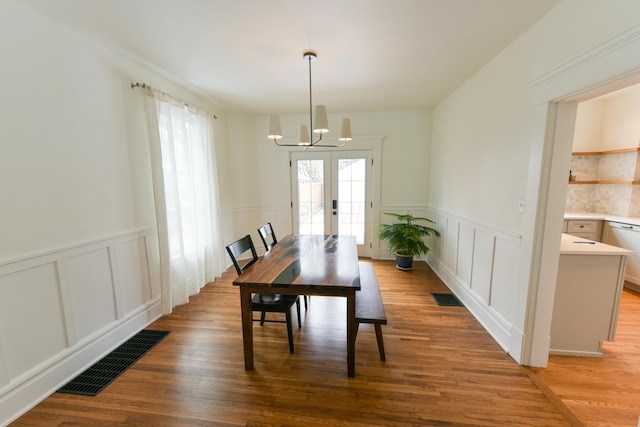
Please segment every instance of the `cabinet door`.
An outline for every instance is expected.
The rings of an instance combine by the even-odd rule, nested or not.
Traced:
[[[606,244],[631,250],[636,253],[627,256],[626,273],[625,280],[635,284],[640,285],[640,227],[634,225],[614,222],[607,222]]]

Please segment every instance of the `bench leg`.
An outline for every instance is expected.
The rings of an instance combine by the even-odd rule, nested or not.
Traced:
[[[379,351],[381,361],[386,361],[382,332],[381,327],[382,326],[378,323],[375,324],[375,329],[376,335]]]

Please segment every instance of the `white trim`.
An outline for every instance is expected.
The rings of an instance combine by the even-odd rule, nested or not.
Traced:
[[[99,360],[106,354],[157,319],[162,316],[160,308],[160,300],[155,300],[128,316],[116,325],[98,331],[74,347],[67,350],[35,367],[28,372],[12,380],[7,386],[0,388],[0,425],[6,425],[14,421],[46,398],[71,379]]]
[[[560,245],[561,216],[565,205],[567,183],[566,176],[566,163],[562,161],[571,148],[566,146],[569,134],[573,132],[574,123],[569,118],[576,103],[627,86],[640,80],[640,25],[636,25],[601,44],[553,69],[531,82],[534,93],[535,105],[547,105],[550,113],[547,119],[547,132],[544,144],[544,156],[541,168],[541,185],[538,195],[540,201],[532,229],[532,248],[525,332],[525,338],[522,349],[522,364],[546,368],[548,361],[550,328],[555,288],[554,274],[557,270]]]
[[[632,83],[640,82],[640,56],[638,52],[640,48],[640,25],[636,25],[591,49],[567,61],[530,82],[530,86],[534,89],[535,99],[534,105],[544,104],[548,102],[578,102],[627,86]]]
[[[519,355],[523,335],[514,322],[515,314],[511,305],[505,304],[504,298],[494,298],[494,292],[501,292],[516,280],[517,270],[511,266],[512,260],[518,258],[517,252],[522,250],[522,237],[517,233],[489,224],[467,219],[465,217],[429,207],[430,216],[437,219],[437,227],[441,234],[435,243],[427,258],[428,263],[445,284],[462,302],[487,331],[506,352],[511,353],[514,348]],[[491,248],[479,246],[476,238],[480,233],[487,236],[486,242],[491,242]],[[473,234],[473,238],[461,239],[459,231],[463,224],[466,228],[466,235]],[[474,265],[479,251],[488,265]],[[466,268],[462,270],[463,278],[460,274],[459,267],[462,261]],[[508,250],[496,251],[496,247],[505,249],[505,244]]]
[[[18,275],[28,272],[43,266],[51,266],[44,285],[49,288],[57,287],[62,318],[40,325],[45,332],[50,331],[58,334],[60,341],[55,344],[60,350],[34,358],[31,364],[12,371],[9,360],[17,360],[16,349],[7,348],[7,337],[0,336],[0,420],[0,425],[4,425],[18,417],[128,338],[150,324],[161,316],[158,276],[157,272],[159,267],[155,227],[148,227],[80,244],[75,244],[61,249],[46,251],[32,257],[24,256],[12,261],[5,261],[0,266],[0,277]],[[101,282],[114,293],[113,308],[116,313],[115,319],[98,323],[81,338],[78,334],[78,313],[87,313],[86,301],[74,301],[71,265],[68,261],[73,258],[75,267],[88,271],[94,266],[90,264],[95,257],[83,257],[95,252],[99,253],[98,262],[106,268],[111,277]],[[150,297],[129,302],[124,301],[120,286],[151,286],[148,293]],[[135,259],[116,257],[120,248],[130,242],[136,242],[145,253],[139,252]],[[148,274],[148,283],[120,283],[128,270],[136,272],[146,270]],[[147,289],[141,288],[146,295]],[[128,306],[128,313],[123,311]],[[75,283],[76,288],[82,284]]]
[[[513,231],[491,224],[469,218],[463,215],[456,214],[449,211],[437,209],[438,212],[452,218],[454,218],[462,224],[468,225],[474,228],[485,232],[489,234],[494,234],[500,238],[518,246],[522,245],[522,235]]]
[[[8,259],[0,262],[0,276],[15,271],[54,261],[60,257],[68,257],[80,254],[81,253],[86,253],[88,247],[95,247],[95,249],[104,248],[116,242],[120,243],[132,240],[155,233],[156,227],[146,227],[137,229],[125,231],[79,243],[25,255],[12,259]],[[23,262],[27,264],[19,264]]]
[[[631,43],[631,44],[640,39],[640,23],[625,31],[578,56],[571,59],[531,81],[530,84],[533,88],[540,88],[564,76],[577,71],[592,62],[611,54],[615,50],[620,49]]]

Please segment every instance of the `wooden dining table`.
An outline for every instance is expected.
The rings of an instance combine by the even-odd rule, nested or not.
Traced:
[[[251,299],[253,293],[308,295],[317,295],[347,297],[347,365],[348,377],[355,377],[355,340],[357,328],[355,316],[356,295],[360,287],[360,278],[358,257],[355,236],[323,235],[306,235],[296,234],[286,236],[233,282],[240,290],[245,370],[254,370],[253,351],[253,319]]]

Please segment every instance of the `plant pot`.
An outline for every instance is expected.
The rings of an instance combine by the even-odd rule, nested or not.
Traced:
[[[408,271],[412,270],[413,258],[413,256],[400,254],[396,254],[397,268],[404,271]]]

